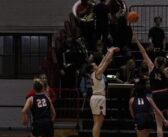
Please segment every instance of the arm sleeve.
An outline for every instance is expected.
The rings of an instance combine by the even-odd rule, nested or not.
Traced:
[[[31,96],[35,95],[35,91],[33,90],[34,89],[30,90],[26,96],[26,99],[30,97]]]

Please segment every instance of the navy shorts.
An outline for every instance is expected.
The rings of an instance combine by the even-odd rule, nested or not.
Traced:
[[[32,132],[33,136],[37,136],[48,137],[54,137],[54,133],[53,122],[51,121],[37,121],[33,123],[32,126]]]
[[[149,113],[145,112],[141,113],[135,115],[134,128],[137,130],[152,129],[153,129],[155,125],[153,115]]]
[[[167,109],[168,109],[168,100],[167,102],[168,98],[168,91],[164,92],[162,92],[152,93],[153,99],[158,108],[162,111],[162,110]]]

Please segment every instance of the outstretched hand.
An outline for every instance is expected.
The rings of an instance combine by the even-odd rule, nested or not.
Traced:
[[[111,47],[107,49],[107,51],[112,52],[119,52],[120,50],[120,48],[116,47]]]
[[[167,127],[168,127],[168,120],[164,120],[164,126]]]

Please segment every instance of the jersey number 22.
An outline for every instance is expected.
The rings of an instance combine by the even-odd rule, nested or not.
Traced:
[[[37,99],[37,104],[38,108],[45,107],[47,106],[46,99]]]

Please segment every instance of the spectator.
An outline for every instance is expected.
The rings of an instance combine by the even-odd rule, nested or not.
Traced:
[[[43,87],[44,94],[45,92],[47,96],[50,97],[51,101],[54,103],[56,100],[56,95],[53,89],[49,86],[46,74],[41,74],[40,73],[39,78],[43,83],[44,89]],[[32,91],[31,89],[27,95],[26,94],[26,99],[30,97],[31,96],[35,95],[35,91],[33,88]]]
[[[165,50],[165,39],[164,41],[165,37],[164,30],[160,27],[162,20],[162,18],[158,16],[159,17],[155,17],[154,20],[155,26],[154,26],[149,30],[149,34],[148,35],[149,39],[150,47],[162,50]]]
[[[136,75],[136,71],[135,66],[136,68],[135,60],[133,59],[129,59],[126,63],[125,65],[121,66],[119,74],[118,72],[117,75],[118,80],[116,80],[121,82],[119,83],[133,83],[134,81],[134,79]]]
[[[65,40],[62,46],[59,51],[59,55],[58,60],[61,72],[62,78],[62,84],[61,86],[65,88],[72,88],[76,87],[76,74],[80,73],[79,72],[79,64],[77,64],[78,60],[77,48],[77,44],[74,39],[72,35],[67,34],[65,37]]]
[[[102,40],[106,45],[108,40],[109,26],[109,21],[112,19],[109,7],[106,4],[106,0],[100,0],[100,3],[95,6],[93,10],[94,15],[95,13],[96,19],[96,42],[101,39],[101,35],[102,36]]]
[[[109,6],[112,17],[112,23],[117,23],[118,22],[118,18],[122,17],[120,16],[125,16],[126,12],[126,9],[124,9],[125,7],[123,6],[125,6],[122,0],[110,0],[108,4],[108,6]]]
[[[78,5],[76,12],[77,12],[77,16],[79,17],[79,25],[80,31],[82,35],[85,39],[86,43],[86,46],[88,50],[94,50],[94,44],[95,46],[94,38],[95,40],[94,35],[95,31],[94,28],[94,24],[93,11],[92,13],[93,9],[93,4],[88,1],[90,0],[81,0],[81,4]]]
[[[129,25],[128,27],[127,21],[125,16],[123,16],[119,18],[116,24],[111,24],[111,26],[110,33],[112,38],[113,44],[114,45],[118,45],[121,50],[121,52],[125,57],[129,58],[131,57],[131,53],[129,48],[131,44],[132,40],[132,29]]]
[[[93,59],[96,64],[99,64],[101,61],[104,55],[104,50],[106,53],[106,49],[105,51],[104,46],[105,44],[100,40],[98,40],[96,44],[96,48],[94,53],[93,54]]]
[[[80,69],[84,66],[83,65],[87,63],[88,59],[88,53],[89,55],[87,48],[86,47],[86,43],[84,38],[82,37],[78,37],[76,40],[77,56],[81,58],[76,58],[76,62],[80,70],[82,70]]]

